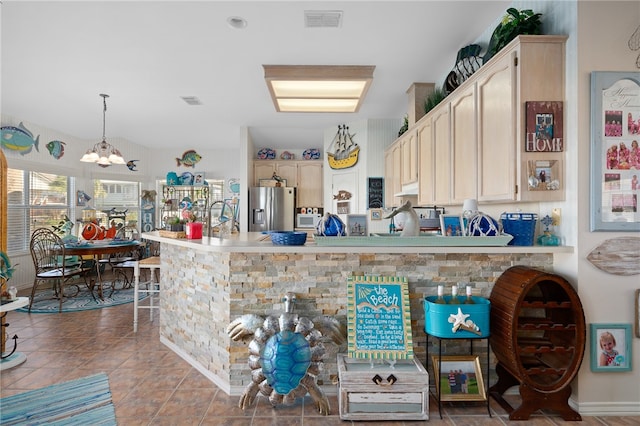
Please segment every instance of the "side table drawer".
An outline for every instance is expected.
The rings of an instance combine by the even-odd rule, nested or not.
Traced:
[[[343,354],[338,354],[339,390],[339,404],[340,418],[344,420],[427,420],[429,393],[428,374],[422,365],[416,359],[410,360],[399,360],[393,368],[389,365],[377,363],[372,368],[369,361],[358,359],[352,359]],[[372,378],[376,375],[380,377],[380,384],[376,384]],[[388,381],[392,375],[395,379],[394,384]]]

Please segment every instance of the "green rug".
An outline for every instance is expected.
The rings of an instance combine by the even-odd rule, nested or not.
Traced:
[[[102,373],[30,391],[0,399],[0,424],[5,425],[83,425],[102,426],[117,425],[114,406],[112,401],[107,374]]]
[[[95,299],[91,294],[88,289],[84,288],[75,296],[64,299],[62,307],[62,312],[73,312],[104,308],[133,302],[134,294],[134,289],[123,289],[114,291],[109,297],[110,290],[105,290],[104,299],[100,299],[94,291]],[[58,313],[59,307],[59,300],[55,298],[52,290],[41,290],[36,293],[31,311],[31,313]],[[19,312],[28,312],[28,305],[17,310]],[[147,295],[143,294],[138,298],[141,300]]]

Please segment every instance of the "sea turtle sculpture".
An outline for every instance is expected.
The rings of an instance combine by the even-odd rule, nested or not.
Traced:
[[[320,414],[326,415],[330,414],[329,402],[323,391],[317,386],[317,377],[322,367],[325,349],[321,341],[325,338],[339,345],[345,342],[344,327],[336,320],[326,316],[319,316],[311,320],[293,314],[293,306],[296,299],[294,293],[287,293],[284,298],[285,312],[278,317],[270,316],[265,319],[257,315],[251,314],[244,315],[231,322],[227,328],[228,334],[235,342],[253,334],[253,339],[249,345],[249,359],[248,364],[252,371],[252,380],[241,395],[238,407],[245,409],[251,405],[259,391],[268,398],[273,407],[281,403],[292,404],[299,397],[304,397],[308,392],[313,399]]]

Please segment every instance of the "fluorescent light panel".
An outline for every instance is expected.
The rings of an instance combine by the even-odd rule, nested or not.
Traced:
[[[371,83],[375,66],[311,66],[263,65],[265,72],[265,79],[277,111],[282,112],[357,112],[359,109]]]

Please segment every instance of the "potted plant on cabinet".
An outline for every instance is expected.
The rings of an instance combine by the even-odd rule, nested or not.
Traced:
[[[523,34],[536,35],[541,34],[541,28],[540,13],[535,13],[530,9],[520,11],[514,8],[508,8],[507,13],[492,34],[487,51],[483,59],[483,63],[485,63],[512,40],[519,35]]]

